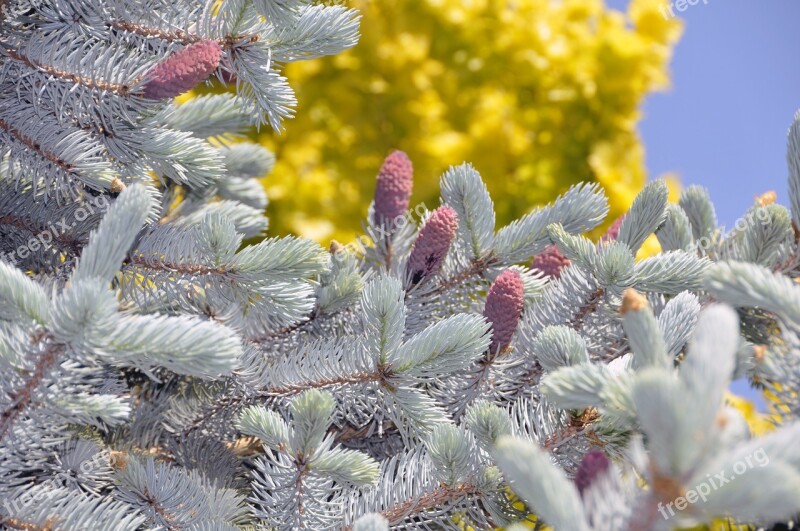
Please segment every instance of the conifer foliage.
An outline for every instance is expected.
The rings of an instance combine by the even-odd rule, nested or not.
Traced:
[[[413,169],[405,154],[392,152],[378,175],[374,202],[364,219],[365,237],[325,249],[293,236],[244,245],[243,240],[264,234],[266,197],[254,178],[269,170],[274,159],[263,147],[229,141],[252,125],[279,124],[292,113],[293,95],[279,70],[287,62],[336,53],[356,44],[359,18],[351,9],[292,0],[146,1],[9,0],[2,5],[0,103],[0,252],[0,526],[10,529],[273,529],[284,530],[489,529],[531,518],[531,512],[558,530],[661,529],[724,517],[761,525],[791,521],[800,510],[800,295],[796,228],[800,222],[800,117],[789,132],[790,210],[774,203],[774,195],[760,197],[731,232],[719,229],[706,191],[691,186],[670,206],[664,182],[648,183],[610,235],[596,243],[582,235],[605,221],[608,201],[597,185],[575,185],[554,201],[499,229],[486,185],[470,164],[455,165],[441,177],[441,206],[410,205]],[[730,380],[743,377],[771,393],[779,414],[774,432],[754,439],[740,415],[722,401]],[[171,98],[212,76],[236,81],[237,95],[204,96],[178,106]],[[637,262],[634,254],[654,232],[665,252]]]

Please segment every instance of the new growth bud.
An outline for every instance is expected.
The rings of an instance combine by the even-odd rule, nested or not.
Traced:
[[[505,348],[509,345],[519,322],[523,307],[524,299],[524,285],[521,277],[515,270],[507,269],[497,277],[489,289],[485,304],[484,315],[491,324],[492,328],[492,341],[490,347],[490,352],[496,352]]]
[[[756,202],[760,207],[768,206],[774,204],[777,200],[777,195],[775,191],[769,191],[761,195],[756,198]]]
[[[122,180],[117,177],[116,177],[112,180],[110,190],[114,193],[119,193],[126,188],[126,186]]]
[[[649,306],[648,302],[645,296],[631,288],[629,288],[624,291],[621,305],[619,310],[621,315],[625,315],[630,312],[643,310]]]
[[[571,264],[569,259],[563,255],[555,245],[551,245],[545,249],[532,260],[531,267],[540,271],[545,275],[556,279],[560,278],[561,270]]]
[[[335,240],[331,240],[329,248],[329,254],[334,255],[339,252],[345,249],[344,248],[344,247],[341,243],[334,239]]]
[[[405,214],[408,209],[413,185],[413,166],[407,155],[401,151],[394,151],[385,159],[377,177],[374,201],[374,223],[394,228],[394,219]]]
[[[598,476],[606,472],[610,466],[610,462],[604,452],[598,449],[592,449],[584,456],[579,466],[574,479],[576,486],[581,494],[582,494],[588,489]]]
[[[457,231],[458,219],[456,212],[450,206],[441,206],[431,214],[420,231],[413,245],[407,267],[407,272],[412,284],[417,284],[426,278],[433,276],[439,271]]]
[[[146,74],[147,82],[144,88],[144,96],[149,99],[159,100],[172,98],[190,90],[199,83],[207,79],[218,68],[222,50],[217,41],[207,40],[189,45],[173,54],[164,61],[154,67]]]

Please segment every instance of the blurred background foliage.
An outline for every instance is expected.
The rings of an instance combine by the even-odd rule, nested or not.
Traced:
[[[297,118],[289,121],[283,136],[264,129],[258,140],[276,152],[278,165],[264,182],[270,198],[271,234],[297,233],[324,243],[333,238],[350,242],[358,233],[373,193],[375,176],[384,157],[393,149],[406,150],[415,165],[415,187],[412,205],[422,201],[433,207],[438,199],[438,177],[451,165],[470,160],[486,179],[498,212],[498,224],[506,222],[551,199],[578,181],[599,181],[606,189],[613,206],[609,222],[625,211],[645,181],[644,152],[636,130],[642,101],[650,92],[668,87],[667,66],[682,23],[662,17],[659,0],[632,0],[626,13],[610,10],[599,0],[346,0],[363,13],[361,42],[352,51],[332,57],[290,64],[286,73],[298,94]]]

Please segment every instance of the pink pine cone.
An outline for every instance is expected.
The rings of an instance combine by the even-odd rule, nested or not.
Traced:
[[[417,284],[424,279],[437,274],[448,252],[457,230],[458,224],[458,218],[456,213],[450,206],[442,206],[433,212],[420,231],[413,245],[407,267],[407,271],[413,284]]]
[[[543,250],[540,254],[535,257],[531,264],[531,268],[539,270],[547,276],[557,279],[560,278],[561,270],[565,267],[571,264],[570,260],[563,255],[555,245],[551,245]]]
[[[144,88],[144,96],[149,99],[158,100],[172,98],[190,90],[198,84],[206,79],[216,70],[219,65],[222,49],[216,41],[206,40],[189,45],[173,54],[164,61],[152,68],[146,75],[148,80]]]
[[[574,481],[576,486],[581,494],[594,482],[596,478],[607,471],[610,466],[610,462],[604,452],[598,449],[592,449],[584,456],[577,470]]]
[[[374,200],[374,222],[387,225],[393,224],[394,220],[405,213],[408,209],[413,185],[413,166],[408,156],[403,151],[393,151],[385,160],[378,174]]]
[[[524,285],[521,277],[516,271],[508,269],[498,276],[489,289],[485,304],[484,315],[492,326],[492,342],[490,346],[490,352],[496,352],[505,348],[509,345],[519,322],[523,307],[524,299]]]
[[[607,243],[615,241],[618,237],[622,222],[626,217],[623,215],[616,219],[601,238],[600,241],[602,243]]]

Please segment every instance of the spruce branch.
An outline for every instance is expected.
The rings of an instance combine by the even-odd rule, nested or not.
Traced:
[[[34,404],[35,397],[34,393],[48,374],[55,366],[64,352],[63,346],[49,341],[47,336],[40,335],[32,339],[36,345],[44,343],[43,351],[37,357],[33,365],[33,370],[21,387],[10,391],[10,395],[13,399],[13,404],[5,409],[0,416],[0,440],[4,439],[12,428],[14,424],[25,411],[29,407]]]

